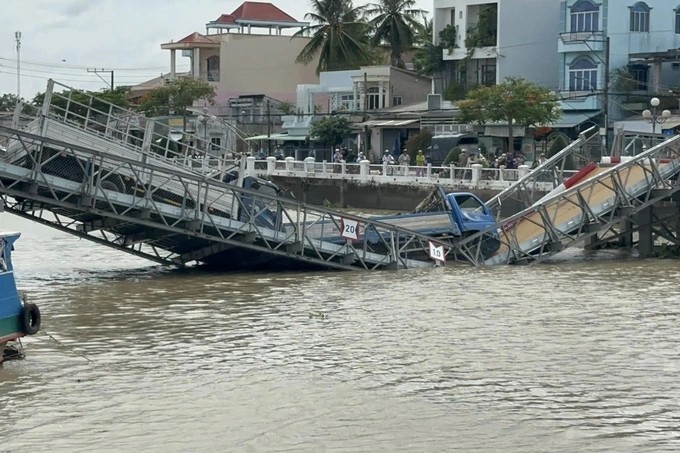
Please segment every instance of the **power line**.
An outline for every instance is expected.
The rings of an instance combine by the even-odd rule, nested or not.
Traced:
[[[22,59],[21,63],[35,66],[50,67],[66,69],[72,69],[87,70],[88,66],[81,66],[64,64],[57,64],[45,63]],[[139,68],[121,67],[113,67],[112,69],[116,71],[146,71],[168,69],[168,66],[158,66],[154,67],[143,67]],[[8,61],[12,62],[16,62],[18,60],[14,59],[5,57],[0,57],[0,60]]]
[[[63,75],[71,77],[84,77],[90,79],[92,78],[86,74],[67,72],[49,71],[22,67],[22,73],[25,71],[36,73],[54,75]],[[116,78],[138,79],[143,78],[149,78],[158,77],[159,73],[155,72],[156,73],[147,73],[135,75],[127,74],[129,75],[120,75]],[[0,68],[12,70],[15,68],[11,66],[4,65],[0,63]]]

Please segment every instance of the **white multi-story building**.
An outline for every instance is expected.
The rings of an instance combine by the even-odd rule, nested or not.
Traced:
[[[601,124],[603,111],[607,113],[609,125],[615,120],[628,116],[632,113],[649,107],[648,100],[653,96],[660,97],[663,108],[674,108],[679,104],[672,90],[680,85],[680,1],[676,0],[562,0],[560,4],[560,33],[558,38],[559,80],[564,115],[579,112],[584,118],[591,117]],[[609,106],[604,106],[607,97]]]
[[[451,81],[458,83],[466,90],[479,85],[491,85],[503,82],[506,77],[520,77],[552,89],[558,88],[558,62],[556,58],[557,48],[555,37],[559,28],[559,3],[554,0],[434,0],[433,31],[435,43],[439,43],[439,35],[446,27],[455,29],[455,46],[444,50],[443,58]]]

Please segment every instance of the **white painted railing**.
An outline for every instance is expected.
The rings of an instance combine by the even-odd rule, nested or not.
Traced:
[[[264,160],[258,160],[254,157],[246,157],[245,171],[247,175],[264,177],[269,176],[279,176],[324,179],[351,180],[364,183],[410,185],[429,185],[437,183],[460,188],[502,190],[530,172],[530,166],[522,165],[518,169],[484,168],[478,164],[463,168],[454,166],[444,167],[434,167],[430,165],[422,167],[381,164],[371,164],[366,160],[356,163],[342,163],[316,162],[311,157],[301,161],[296,161],[291,156],[281,161],[271,156]],[[552,183],[546,182],[546,190],[552,190]]]

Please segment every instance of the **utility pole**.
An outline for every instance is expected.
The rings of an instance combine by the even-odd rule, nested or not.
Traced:
[[[604,91],[603,95],[604,109],[604,126],[605,130],[604,141],[605,153],[610,154],[609,145],[609,96],[610,74],[610,38],[608,35],[605,40],[605,58]]]
[[[21,39],[22,35],[21,31],[16,31],[15,34],[16,43],[17,63],[17,99],[21,101],[20,79],[21,79],[20,72],[20,57]]]
[[[110,90],[113,91],[114,89],[114,70],[96,69],[89,69],[88,67],[87,72],[90,73],[95,73],[99,78],[110,86]],[[99,75],[99,73],[110,73],[110,83],[108,82]]]

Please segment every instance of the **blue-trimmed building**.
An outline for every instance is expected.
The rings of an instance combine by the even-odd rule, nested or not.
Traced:
[[[570,118],[581,122],[584,129],[594,123],[603,124],[605,108],[605,89],[609,99],[609,127],[615,121],[628,117],[649,107],[648,100],[655,96],[661,99],[661,108],[678,109],[678,102],[674,93],[680,85],[680,0],[565,0],[560,2],[560,31],[558,40],[559,76],[560,93],[564,115],[561,122],[566,124]],[[605,80],[608,72],[610,81]]]

